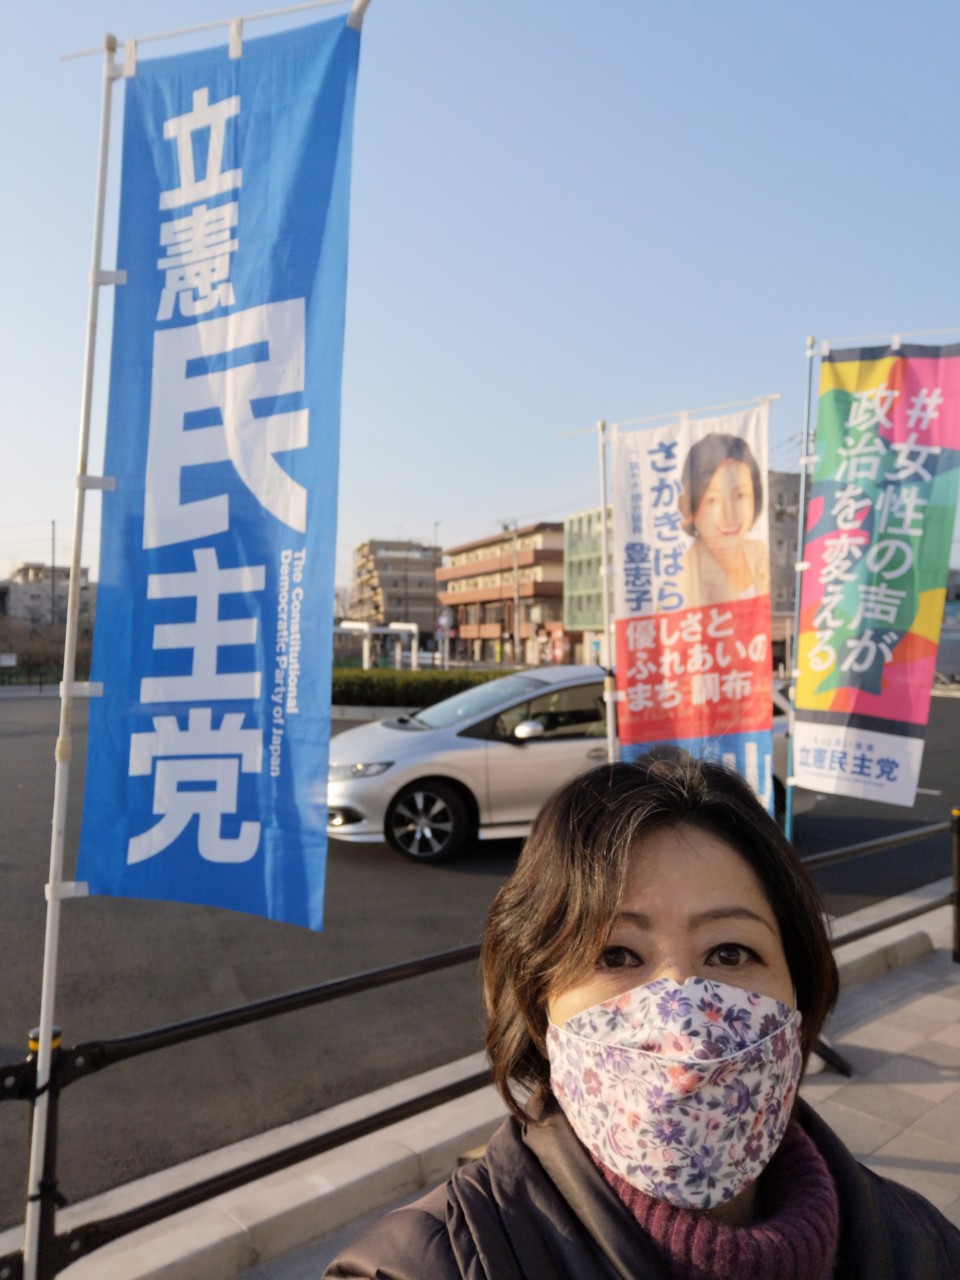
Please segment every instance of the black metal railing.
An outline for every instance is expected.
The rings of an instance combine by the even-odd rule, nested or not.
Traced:
[[[868,854],[875,853],[951,832],[951,821],[926,825],[926,826],[823,852],[802,858],[805,869],[812,872]]]
[[[88,1041],[66,1049],[55,1040],[51,1060],[46,1151],[40,1198],[41,1202],[38,1280],[51,1280],[73,1262],[116,1239],[245,1184],[468,1093],[489,1082],[489,1070],[473,1074],[353,1122],[243,1164],[121,1214],[86,1223],[57,1235],[56,1210],[65,1203],[58,1190],[56,1168],[59,1094],[69,1084],[125,1060],[163,1048],[476,960],[481,946],[477,943],[352,975],[241,1006],[117,1039]],[[803,861],[809,871],[952,832],[953,893],[831,940],[835,948],[952,903],[953,959],[960,964],[960,810],[954,810],[952,820],[812,856]],[[0,1068],[0,1100],[34,1101],[37,1097],[35,1055],[33,1051],[23,1061]],[[0,1280],[23,1280],[23,1256],[20,1250],[0,1257]],[[822,1041],[818,1047],[828,1064],[844,1071],[844,1061]]]
[[[883,851],[952,832],[957,820],[955,815],[954,820],[934,824],[808,856],[803,859],[804,868],[811,872],[852,860],[862,856]],[[903,923],[954,902],[960,882],[960,874],[957,867],[957,839],[954,835],[953,844],[953,892],[876,922],[831,938],[833,948],[860,940],[882,930]],[[960,962],[958,950],[958,924],[955,916],[954,925],[954,960]]]

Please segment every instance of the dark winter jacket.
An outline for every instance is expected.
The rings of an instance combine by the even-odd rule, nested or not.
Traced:
[[[492,1137],[483,1158],[459,1168],[449,1182],[411,1205],[387,1215],[352,1243],[328,1268],[324,1280],[641,1280],[670,1280],[666,1264],[600,1173],[558,1109],[550,1109],[543,1123],[523,1125],[509,1118]],[[797,1117],[831,1170],[839,1202],[840,1235],[834,1274],[837,1280],[958,1280],[960,1276],[960,1232],[918,1194],[877,1176],[858,1163],[833,1133],[802,1100]]]

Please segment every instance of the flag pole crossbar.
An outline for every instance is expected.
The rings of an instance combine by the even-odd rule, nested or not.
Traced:
[[[733,402],[702,406],[631,419],[615,421],[608,424],[611,429],[650,424],[661,421],[728,410],[754,404],[762,405],[776,401],[782,398],[780,393],[771,393]]]
[[[835,338],[823,340],[822,345],[826,350],[827,354],[838,347],[855,346],[865,343],[887,343],[894,349],[899,348],[904,338],[944,336],[952,334],[960,334],[960,328],[956,327],[929,329],[850,337]]]
[[[115,1216],[81,1225],[57,1236],[54,1211],[66,1202],[58,1189],[56,1176],[57,1108],[60,1091],[71,1084],[125,1060],[196,1039],[477,960],[481,944],[475,943],[405,962],[326,981],[321,984],[121,1038],[86,1042],[64,1048],[54,1027],[49,1080],[38,1090],[35,1048],[22,1062],[0,1067],[0,1101],[36,1101],[42,1093],[48,1096],[49,1118],[44,1166],[36,1195],[41,1209],[37,1280],[50,1280],[76,1260],[116,1239],[262,1177],[478,1089],[489,1082],[489,1071],[472,1075],[345,1126],[275,1152]],[[810,856],[804,860],[807,868],[816,869],[951,833],[953,854],[952,893],[830,940],[833,947],[865,937],[947,904],[953,907],[953,959],[960,964],[960,812],[957,808],[950,820]],[[24,1280],[22,1252],[0,1256],[0,1280]],[[831,1069],[850,1076],[852,1068],[836,1050],[821,1040],[816,1050]]]
[[[115,76],[135,74],[136,49],[140,45],[227,28],[229,33],[230,57],[240,57],[241,34],[244,23],[289,16],[334,4],[352,3],[347,24],[355,29],[360,28],[369,0],[329,0],[306,0],[298,4],[231,18],[226,18],[190,26],[123,40],[124,63],[116,68]],[[61,61],[73,60],[103,53],[103,44],[98,46],[61,55]],[[129,71],[125,65],[130,54],[133,59],[133,66]]]

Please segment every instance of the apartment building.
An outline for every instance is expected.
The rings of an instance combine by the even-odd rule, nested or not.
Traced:
[[[607,656],[604,634],[603,606],[600,569],[602,562],[602,532],[599,507],[569,515],[564,521],[564,574],[563,625],[570,638],[572,660],[579,662],[598,661],[605,665],[612,665]],[[608,562],[612,564],[613,547],[612,526],[612,506],[607,507]]]
[[[27,562],[16,568],[10,579],[0,582],[0,615],[36,627],[64,624],[66,618],[69,582],[69,566],[54,567],[38,562]],[[96,596],[96,584],[90,583],[87,569],[81,567],[78,598],[80,627],[92,625]]]
[[[798,560],[798,522],[800,495],[800,474],[791,472],[768,471],[767,504],[771,591],[771,637],[775,671],[783,662],[786,675],[794,664],[792,641],[796,592],[796,564]]]
[[[357,547],[354,552],[353,587],[350,605],[350,619],[383,626],[393,622],[414,622],[423,636],[433,636],[438,609],[435,573],[441,558],[440,548],[413,541],[370,540]]]
[[[499,661],[533,665],[545,661],[570,660],[563,646],[563,524],[556,522],[542,522],[516,528],[510,527],[488,537],[444,550],[444,564],[436,573],[440,605],[452,612],[451,633],[455,655],[474,661]],[[519,623],[519,646],[514,642]]]

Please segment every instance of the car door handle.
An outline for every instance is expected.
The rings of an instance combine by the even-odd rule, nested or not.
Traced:
[[[587,753],[587,758],[593,760],[606,760],[608,752],[606,747],[596,747],[591,749]]]

